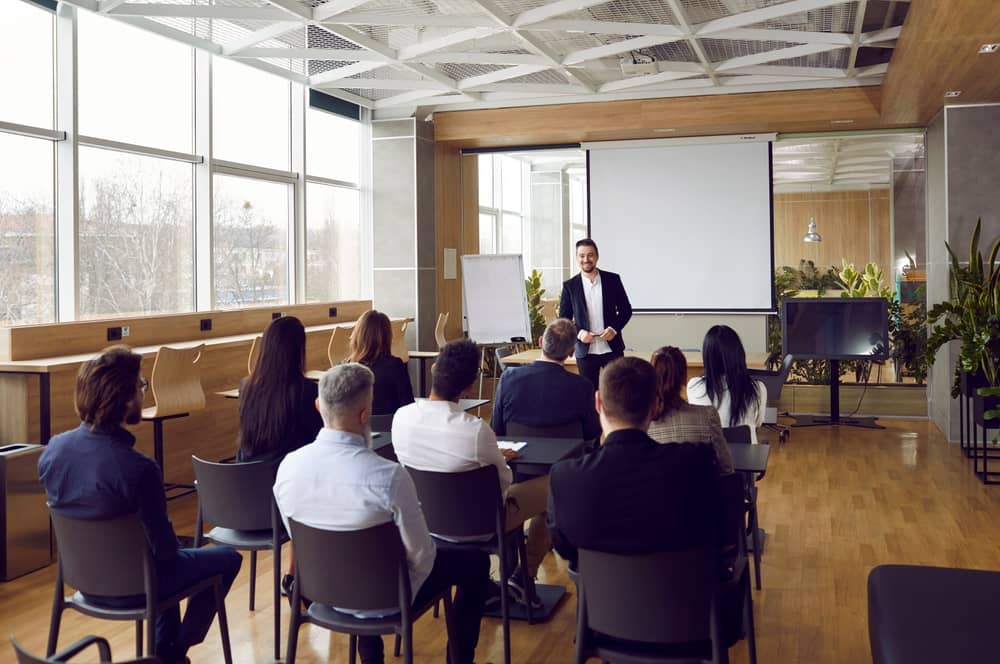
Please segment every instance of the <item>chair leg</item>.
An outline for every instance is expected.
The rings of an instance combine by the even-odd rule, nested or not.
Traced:
[[[146,634],[146,654],[149,656],[157,656],[155,633],[155,626],[157,621],[158,615],[155,610],[152,614],[147,617],[147,622],[145,626]],[[137,626],[137,635],[143,629],[141,624]]]
[[[401,636],[397,633],[394,639],[394,644],[393,655],[397,658],[401,656]]]
[[[273,597],[274,615],[273,619],[274,625],[274,654],[275,660],[280,660],[280,609],[281,603],[280,590],[281,568],[281,545],[277,544],[272,547],[273,551]]]
[[[503,551],[504,543],[501,541],[498,547],[500,566],[500,587],[501,609],[502,628],[503,632],[504,664],[510,664],[511,660],[511,648],[510,625],[509,605],[507,589],[507,583],[509,572],[507,569],[506,561]]]
[[[454,617],[452,605],[451,592],[449,588],[443,596],[447,638],[447,652],[448,662],[452,664],[462,664],[459,657],[458,646],[454,629],[453,622]]]
[[[143,640],[143,620],[135,620],[135,642],[136,658],[142,658]]]
[[[290,611],[290,619],[288,633],[288,640],[286,650],[286,664],[294,664],[296,655],[297,639],[301,619],[299,608],[294,602]]]
[[[757,664],[756,640],[753,610],[752,591],[748,572],[744,570],[745,581],[744,585],[745,589],[745,600],[744,605],[745,623],[747,634],[749,657],[749,664]]]
[[[413,664],[413,651],[412,628],[412,620],[402,626],[403,654],[403,660],[404,664]]]
[[[527,565],[527,557],[525,537],[522,526],[517,533],[517,542],[518,554],[520,562],[521,584],[525,591],[525,606],[527,618],[529,624],[534,624],[532,604],[529,594],[533,586],[533,578],[530,577]]]
[[[440,602],[435,602],[433,609],[433,616],[435,619],[439,617],[439,612]]]
[[[758,522],[758,517],[756,505],[754,505],[751,513],[752,531],[752,535],[754,543],[754,567],[755,585],[757,590],[761,590],[762,586],[761,579],[761,566],[762,544],[760,536],[760,530]]]
[[[55,590],[55,594],[50,621],[50,625],[46,651],[46,657],[50,657],[55,654],[60,626],[64,600],[61,580],[60,576],[60,581],[56,583]]]
[[[251,550],[250,554],[250,566],[249,589],[249,611],[255,611],[255,598],[256,576],[257,550]]]
[[[232,664],[232,657],[225,603],[225,596],[222,589],[221,582],[221,577],[217,577],[214,586],[217,616],[225,664]]]
[[[349,635],[349,660],[348,658],[349,664],[356,664],[357,658],[357,647],[358,637],[354,634]]]

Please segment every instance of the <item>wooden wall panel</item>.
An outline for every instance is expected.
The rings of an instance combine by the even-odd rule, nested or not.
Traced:
[[[355,320],[372,306],[370,300],[260,307],[229,311],[213,311],[184,314],[150,316],[0,328],[0,360],[21,360],[95,352],[113,343],[107,341],[107,328],[125,325],[130,327],[130,335],[119,342],[134,346],[162,345],[170,342],[223,337],[262,331],[272,319],[273,311],[297,317],[307,326]],[[212,319],[212,331],[200,332],[200,319]],[[329,317],[329,309],[334,305],[337,309],[337,316]]]
[[[889,240],[891,223],[889,211],[888,190],[829,192],[778,194],[774,195],[774,229],[775,267],[786,265],[797,267],[801,259],[812,260],[821,271],[832,266],[840,269],[843,258],[861,268],[869,261],[876,261],[888,276],[891,269]],[[823,240],[819,243],[806,243],[802,241],[810,217],[814,217]]]

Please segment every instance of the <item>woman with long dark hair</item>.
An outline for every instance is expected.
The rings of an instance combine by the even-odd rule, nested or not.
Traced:
[[[687,386],[688,402],[699,405],[713,405],[717,410],[723,427],[732,427],[746,425],[750,427],[752,443],[757,443],[756,430],[763,421],[767,399],[766,388],[761,381],[753,379],[747,369],[745,351],[738,334],[730,327],[723,325],[710,327],[704,339],[702,352],[705,372],[703,376],[691,379]]]
[[[370,310],[360,316],[351,335],[348,361],[360,363],[371,369],[375,376],[373,404],[373,415],[391,415],[400,407],[415,402],[407,366],[401,359],[391,354],[392,332],[388,316],[376,310]]]
[[[648,435],[659,443],[695,443],[710,444],[714,448],[720,471],[723,475],[734,471],[730,452],[722,431],[719,415],[714,407],[688,404],[680,394],[686,378],[687,362],[682,352],[674,346],[664,346],[655,351],[652,358],[652,363],[656,372],[659,401],[656,414],[648,429]]]
[[[241,381],[240,390],[239,415],[240,425],[238,458],[242,461],[279,459],[289,452],[313,441],[323,424],[315,404],[318,393],[317,384],[304,376],[306,330],[299,319],[289,316],[273,320],[264,331],[258,361],[251,375]]]

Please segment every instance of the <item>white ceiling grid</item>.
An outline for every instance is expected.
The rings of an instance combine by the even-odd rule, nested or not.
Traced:
[[[880,84],[903,19],[905,0],[238,0],[66,0],[74,4],[262,68],[369,107],[386,116],[412,113],[418,105],[426,109],[503,106],[685,94],[718,92]]]

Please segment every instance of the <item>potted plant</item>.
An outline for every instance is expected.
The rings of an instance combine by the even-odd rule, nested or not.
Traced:
[[[882,283],[883,271],[873,262],[867,263],[863,271],[859,273],[853,265],[844,260],[842,266],[842,270],[836,275],[843,289],[841,297],[848,298],[871,297],[880,297],[887,300],[891,311],[896,304],[898,310],[898,305],[895,294],[889,286]],[[872,360],[857,360],[850,363],[854,367],[856,380],[867,382],[870,376],[872,365]],[[898,327],[898,319],[890,313],[889,321],[890,339],[886,342],[891,342],[893,333]]]
[[[529,316],[531,327],[531,343],[534,344],[544,333],[546,325],[544,317],[542,313],[542,299],[546,291],[542,286],[541,273],[536,269],[532,269],[530,277],[525,282]]]

